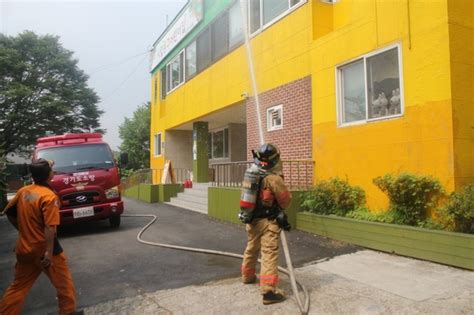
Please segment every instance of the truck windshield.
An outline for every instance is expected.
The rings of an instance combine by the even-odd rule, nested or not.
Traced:
[[[53,160],[54,162],[53,170],[56,172],[69,172],[82,171],[94,169],[107,169],[114,166],[114,162],[112,154],[109,148],[106,144],[92,144],[88,145],[83,145],[47,148],[37,151],[37,158],[43,158],[49,160]]]

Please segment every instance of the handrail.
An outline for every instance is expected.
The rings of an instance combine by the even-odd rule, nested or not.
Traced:
[[[310,160],[283,160],[282,165],[285,182],[290,189],[307,189],[313,186],[314,165],[314,161]],[[212,186],[223,187],[241,187],[244,173],[249,166],[255,162],[252,161],[242,161],[236,162],[219,163],[210,165],[210,169],[212,170],[211,179]]]
[[[124,189],[141,184],[157,184],[161,183],[163,169],[155,169],[149,168],[135,171],[131,175],[126,178],[122,180],[122,185]],[[174,176],[175,174],[176,183],[182,183],[187,180],[191,179],[191,171],[187,169],[181,168],[173,168]],[[171,182],[168,178],[167,183]]]

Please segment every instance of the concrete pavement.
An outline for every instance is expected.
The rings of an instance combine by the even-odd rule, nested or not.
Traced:
[[[297,279],[309,289],[311,297],[310,314],[474,314],[474,272],[399,256],[367,250],[335,257],[331,259],[306,265],[295,270]],[[257,285],[242,285],[238,278],[234,278],[212,282],[197,286],[189,286],[172,290],[163,290],[95,305],[85,309],[85,314],[299,314],[295,298],[292,294],[288,277],[282,276],[281,287],[288,293],[288,300],[282,303],[268,306],[262,305]]]

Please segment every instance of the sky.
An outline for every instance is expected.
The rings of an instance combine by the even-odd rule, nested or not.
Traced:
[[[150,100],[151,86],[149,67],[149,51],[155,41],[185,4],[187,0],[74,0],[58,0],[54,1],[34,0],[0,0],[0,32],[9,36],[14,36],[25,30],[30,30],[40,35],[51,34],[59,36],[63,47],[74,52],[74,58],[78,59],[78,65],[89,77],[88,85],[95,90],[101,100],[98,107],[105,112],[100,119],[101,127],[107,130],[104,139],[109,143],[113,150],[117,150],[121,142],[118,129],[126,117],[131,118],[137,107]]]

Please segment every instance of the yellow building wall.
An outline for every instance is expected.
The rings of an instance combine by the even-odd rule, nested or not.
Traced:
[[[220,60],[166,96],[165,101],[160,101],[159,96],[152,104],[151,131],[151,149],[150,164],[152,168],[162,169],[164,162],[164,157],[157,158],[153,157],[154,147],[153,135],[159,132],[163,132],[163,142],[165,135],[163,131],[200,118],[210,113],[221,110],[242,100],[242,93],[247,92],[251,97],[253,93],[251,88],[250,75],[245,46],[242,45]],[[309,51],[312,40],[311,13],[311,1],[308,2],[251,39],[251,44],[257,81],[257,86],[260,93],[274,88],[309,75],[310,67],[310,60]],[[160,80],[159,72],[156,72],[151,81]]]
[[[449,32],[447,22],[447,2],[443,0],[424,1],[420,0],[399,1],[379,0],[345,0],[329,6],[313,0],[313,12],[318,12],[321,7],[326,6],[323,10],[332,11],[332,31],[326,34],[313,30],[314,40],[311,50],[311,63],[313,102],[313,155],[316,167],[315,180],[337,176],[348,179],[351,184],[359,185],[366,190],[368,205],[373,211],[387,207],[388,199],[372,182],[373,178],[389,173],[411,172],[416,174],[431,175],[439,179],[448,191],[454,189],[455,181],[453,147],[453,134],[449,47]],[[401,80],[404,103],[404,115],[399,118],[379,121],[348,127],[337,127],[336,80],[336,66],[392,44],[400,44],[402,69]]]
[[[457,190],[465,185],[474,183],[474,49],[473,45],[474,37],[474,5],[473,1],[467,0],[448,0],[450,62],[451,68],[451,82],[453,109],[454,137],[454,155],[455,177],[455,185]]]

